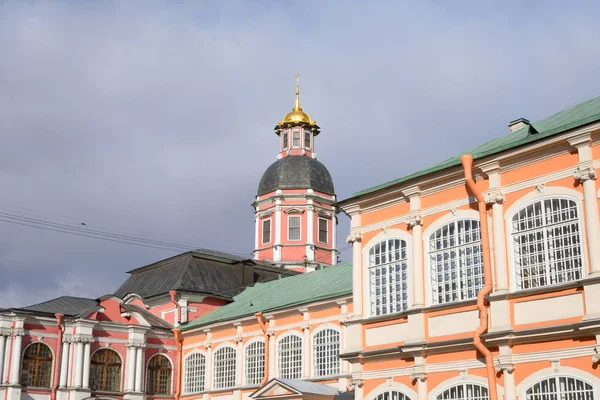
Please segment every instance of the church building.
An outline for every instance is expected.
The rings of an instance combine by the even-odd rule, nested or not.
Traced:
[[[600,400],[600,222],[596,179],[600,161],[600,96],[533,123],[522,117],[509,123],[508,132],[498,132],[497,138],[429,167],[337,200],[331,175],[315,155],[320,127],[301,107],[297,82],[294,107],[274,128],[279,147],[276,161],[262,174],[254,202],[255,223],[253,256],[245,258],[205,249],[191,251],[129,271],[130,277],[113,293],[96,299],[64,296],[35,305],[0,310],[0,400],[166,399],[244,400]],[[343,234],[352,247],[351,261],[338,262],[336,227],[339,211],[351,217],[350,231]]]

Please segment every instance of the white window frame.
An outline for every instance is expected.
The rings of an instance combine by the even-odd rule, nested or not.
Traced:
[[[302,219],[301,215],[296,214],[294,215],[288,215],[287,222],[287,237],[288,241],[298,241],[302,240]],[[290,227],[291,229],[290,220],[293,218],[298,218],[299,223],[298,230],[298,238],[296,239],[292,239],[290,233]]]
[[[365,398],[367,400],[377,400],[380,395],[391,392],[399,392],[404,395],[407,400],[417,400],[418,396],[416,392],[411,388],[401,383],[392,381],[390,382],[385,382],[381,384],[371,391]],[[394,400],[396,399],[389,398],[389,400]]]
[[[489,400],[489,389],[487,385],[483,385],[478,383],[470,382],[461,382],[446,388],[438,393],[435,400]],[[468,393],[468,386],[473,387],[477,387],[483,390],[487,391],[487,395],[479,396],[471,396],[467,395],[451,397],[446,395],[448,391],[455,389],[458,391],[461,386],[465,394]]]
[[[471,384],[481,386],[488,388],[488,394],[489,392],[489,388],[487,378],[481,376],[473,375],[467,373],[463,376],[458,376],[444,381],[437,385],[433,390],[429,392],[428,400],[437,400],[437,397],[445,391],[455,386],[463,384]],[[498,395],[498,399],[504,398],[504,389],[501,385],[497,383],[496,388]]]
[[[260,338],[253,338],[246,343],[243,350],[244,366],[243,365],[244,386],[254,386],[259,384],[264,378],[265,372],[265,366],[268,361],[265,356],[266,356],[266,348],[267,344],[265,343],[264,339]],[[263,360],[262,364],[263,372],[263,376],[258,383],[249,382],[248,379],[250,375],[249,372],[249,366],[248,362],[249,360],[247,352],[251,346],[255,345],[261,343],[262,343],[263,347]],[[256,368],[255,366],[252,368]]]
[[[581,280],[588,276],[587,251],[587,245],[584,226],[584,218],[583,195],[575,190],[564,187],[544,187],[542,194],[537,190],[532,191],[519,199],[506,210],[504,215],[506,230],[506,236],[508,255],[508,263],[510,270],[510,285],[511,291],[532,290],[530,289],[520,289],[517,283],[518,279],[513,238],[512,217],[521,209],[535,202],[551,198],[563,198],[575,201],[578,208],[579,239],[581,244],[581,259],[582,269]],[[544,287],[556,287],[570,282],[561,283],[543,286]]]
[[[282,146],[282,150],[288,150],[289,148],[289,130],[284,130],[281,134]]]
[[[379,243],[385,240],[396,239],[402,240],[406,242],[407,252],[407,269],[408,273],[407,280],[407,310],[412,306],[412,293],[413,289],[412,274],[413,269],[412,260],[412,236],[406,231],[399,229],[390,229],[386,232],[382,232],[374,237],[366,243],[363,249],[363,264],[366,268],[363,268],[363,291],[364,295],[363,310],[363,315],[367,315],[371,317],[377,316],[371,313],[370,277],[369,256],[370,249]],[[392,315],[390,314],[379,314],[382,315]]]
[[[301,130],[292,130],[292,144],[291,148],[296,149],[298,149],[302,147],[302,139]],[[294,145],[294,140],[297,133],[298,137],[298,145]]]
[[[552,394],[556,395],[556,398],[561,399],[568,398],[572,398],[573,394],[587,394],[588,390],[585,390],[582,392],[576,390],[575,393],[571,392],[567,392],[570,396],[565,396],[565,394],[561,389],[560,381],[556,382],[562,378],[571,379],[583,382],[591,387],[591,393],[595,398],[592,400],[597,400],[598,398],[597,392],[594,384],[593,383],[581,378],[566,374],[561,374],[557,373],[537,380],[524,389],[524,396],[520,398],[535,400],[540,400],[550,398]],[[557,385],[556,390],[558,392],[550,393],[533,393],[533,395],[527,395],[527,391],[531,389],[536,385],[541,383],[544,381],[555,381]],[[580,398],[577,395],[576,398]]]
[[[237,382],[238,366],[238,356],[236,347],[228,343],[225,343],[215,348],[212,354],[212,389],[228,389],[236,386]],[[233,381],[231,385],[219,386],[217,384],[217,370],[216,365],[217,361],[217,353],[220,351],[226,351],[226,349],[232,350],[234,355],[233,360]],[[226,374],[223,377],[222,381],[225,382],[232,376]],[[226,373],[227,371],[226,369],[222,370]]]
[[[208,360],[207,355],[204,351],[195,350],[185,355],[183,365],[183,394],[193,394],[202,392],[206,390],[206,380],[209,370],[208,371],[209,366],[207,364]],[[188,378],[187,374],[188,370],[187,362],[190,357],[199,355],[204,357],[203,364],[204,372],[202,376],[202,380],[199,380],[194,384],[202,387],[200,390],[195,390],[189,391],[187,390],[190,385],[187,380]],[[201,368],[198,366],[193,366],[194,370],[194,377],[198,376],[197,370]]]
[[[587,383],[591,384],[594,391],[596,394],[600,389],[600,378],[586,371],[571,367],[561,365],[559,372],[555,371],[554,367],[545,368],[531,374],[521,381],[516,387],[516,392],[520,399],[527,399],[526,393],[528,389],[537,383],[543,380],[554,377],[567,377],[585,381]],[[600,395],[597,395],[594,400],[600,399]]]
[[[273,227],[272,218],[267,218],[262,220],[261,225],[261,241],[262,245],[271,243],[272,239],[272,233]],[[268,241],[265,241],[265,228],[264,226],[267,221],[269,222],[269,236]]]
[[[311,369],[313,377],[319,377],[319,378],[331,376],[336,376],[342,374],[342,360],[338,357],[342,349],[342,331],[337,326],[328,324],[323,324],[318,327],[312,332],[311,337]],[[337,368],[338,370],[336,374],[318,375],[316,374],[317,368],[316,352],[315,337],[325,331],[335,331],[338,335],[338,353]],[[329,367],[326,369],[330,369]]]
[[[328,244],[329,234],[329,218],[319,217],[317,223],[317,238],[318,242],[326,244]],[[320,226],[321,220],[325,221],[326,225],[326,241],[321,241],[320,238],[320,231],[321,233]]]
[[[312,148],[312,140],[313,136],[311,132],[305,129],[303,130],[304,140],[304,148],[307,150],[311,150]],[[308,140],[308,147],[306,144],[307,138]]]
[[[300,379],[304,378],[305,364],[306,360],[304,358],[305,353],[304,348],[306,345],[303,336],[300,332],[295,331],[291,331],[281,335],[277,339],[275,349],[276,354],[275,356],[276,372],[276,376],[281,378],[294,379]],[[284,339],[291,336],[294,336],[300,339],[301,344],[300,351],[300,375],[298,378],[288,377],[282,377],[281,375],[280,344]]]

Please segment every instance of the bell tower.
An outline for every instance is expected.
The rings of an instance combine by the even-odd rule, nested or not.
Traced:
[[[336,239],[337,213],[334,204],[336,200],[332,178],[326,167],[318,161],[315,151],[315,141],[320,132],[319,125],[301,108],[298,75],[296,77],[296,95],[293,109],[274,128],[279,140],[279,150],[276,161],[267,168],[260,181],[254,204],[255,214],[255,259],[267,260],[290,269],[305,272],[313,271],[319,263],[332,265],[337,262]]]

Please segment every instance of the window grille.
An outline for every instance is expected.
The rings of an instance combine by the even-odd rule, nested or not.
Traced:
[[[271,221],[272,220],[268,219],[267,220],[263,220],[263,227],[262,225],[263,230],[262,235],[262,243],[265,244],[269,243],[271,240]]]
[[[301,222],[300,216],[289,216],[288,219],[288,240],[300,240],[301,238],[300,226]]]
[[[291,379],[302,379],[302,351],[303,341],[301,337],[296,335],[288,335],[278,341],[278,374],[280,378]]]
[[[206,364],[206,357],[200,353],[191,353],[185,360],[185,370],[184,393],[197,393],[203,391],[205,388]]]
[[[265,351],[265,343],[261,341],[255,341],[246,347],[245,352],[245,385],[258,385],[264,377]]]
[[[164,356],[159,354],[151,358],[148,364],[147,373],[147,382],[146,393],[149,394],[167,395],[171,394],[171,383],[172,369],[169,360]]]
[[[436,398],[436,400],[489,400],[488,388],[485,387],[478,384],[466,383],[461,383],[445,390],[440,394]]]
[[[121,359],[115,351],[108,349],[97,350],[92,356],[90,368],[90,388],[94,391],[119,392],[121,391]]]
[[[295,148],[299,148],[300,146],[300,131],[293,131],[292,134],[292,147]]]
[[[370,311],[371,315],[380,315],[401,312],[407,309],[408,303],[408,261],[406,241],[398,239],[389,239],[376,244],[369,250],[369,277]]]
[[[579,379],[573,377],[559,376],[547,378],[531,386],[526,392],[526,400],[597,400],[596,394],[591,384]]]
[[[563,198],[554,198],[537,201],[519,210],[512,218],[513,239],[515,266],[517,277],[516,281],[518,289],[525,289],[551,285],[581,279],[582,275],[582,253],[580,237],[579,210],[576,202],[572,200]]]
[[[43,343],[37,342],[28,346],[24,354],[23,361],[23,365],[21,373],[21,384],[25,386],[38,387],[51,387],[51,380],[53,357],[50,348]]]
[[[399,391],[395,390],[388,390],[378,395],[375,399],[376,400],[411,400],[410,397]]]
[[[432,303],[440,304],[476,298],[475,297],[484,284],[482,254],[480,226],[478,220],[464,219],[451,222],[441,227],[431,234],[429,241],[430,250],[429,255],[432,286]]]
[[[282,146],[283,150],[287,150],[289,145],[288,140],[288,133],[287,131],[283,133],[282,138],[283,144]]]
[[[311,136],[310,132],[309,132],[305,130],[304,132],[305,146],[306,149],[310,149],[311,147]]]
[[[236,370],[236,351],[234,348],[226,346],[219,349],[214,353],[213,370],[213,387],[217,389],[220,388],[229,388],[235,386]]]
[[[332,376],[340,374],[340,361],[339,357],[340,347],[340,335],[338,331],[331,329],[324,329],[313,336],[313,370],[314,376]]]
[[[319,242],[326,243],[328,243],[328,220],[323,218],[319,218],[319,235],[318,233]]]

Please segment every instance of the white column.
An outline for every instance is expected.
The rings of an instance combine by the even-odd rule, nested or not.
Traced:
[[[206,348],[206,353],[205,386],[205,390],[208,390],[212,388],[212,375],[213,371],[212,364],[212,347],[210,343],[207,343]]]
[[[60,372],[60,382],[59,384],[61,388],[65,388],[67,386],[67,382],[69,365],[69,351],[70,343],[64,342],[63,340],[62,347],[61,363]]]
[[[69,364],[67,368],[68,372],[67,379],[67,385],[68,387],[72,387],[74,383],[73,378],[73,371],[75,367],[76,363],[75,347],[75,343],[71,340],[72,341],[68,344],[69,348]]]
[[[274,378],[277,374],[275,370],[276,368],[276,354],[275,333],[274,329],[275,325],[275,319],[269,319],[269,327],[267,332],[268,342],[265,344],[269,346],[269,359],[265,361],[269,363],[268,374],[268,379]]]
[[[136,349],[131,344],[127,345],[126,360],[126,365],[125,388],[125,392],[130,392],[134,390],[135,367],[136,357]]]
[[[83,354],[83,376],[82,387],[85,389],[89,389],[90,367],[91,369],[90,360],[90,343],[91,342],[87,341],[84,343]]]
[[[7,336],[6,339],[4,359],[4,370],[2,374],[1,376],[0,374],[0,383],[8,383],[9,379],[9,361],[11,357],[11,353],[10,353],[12,338],[11,336]]]
[[[418,378],[417,379],[417,399],[420,400],[427,400],[427,385],[426,376]]]
[[[84,353],[83,355],[84,347],[83,342],[79,338],[75,345],[75,352],[74,369],[75,377],[73,387],[77,388],[81,388],[82,384],[83,370],[83,361]]]
[[[308,200],[309,203],[307,207],[307,244],[312,245],[310,244],[314,244],[314,224],[315,218],[314,207],[312,204],[312,200]]]
[[[362,277],[363,266],[361,242],[362,238],[359,230],[360,224],[360,213],[358,209],[351,210],[344,210],[351,217],[350,226],[350,233],[346,240],[347,242],[352,244],[353,281],[353,315],[359,317],[364,314],[363,295],[363,286]]]
[[[332,233],[332,265],[336,265],[337,263],[337,250],[336,252],[337,244],[337,217],[335,213],[335,207],[332,211],[331,225]]]
[[[424,292],[424,269],[423,264],[422,235],[422,218],[418,211],[413,211],[406,222],[408,227],[412,233],[412,266],[411,271],[412,279],[413,307],[421,307],[425,305]]]
[[[6,342],[6,335],[4,335],[4,332],[0,332],[0,384],[4,383],[3,382],[2,378],[4,373],[4,361]]]
[[[135,392],[143,392],[144,361],[144,348],[139,346],[136,350],[136,355],[135,388]]]
[[[310,327],[309,323],[310,315],[307,309],[300,309],[299,311],[303,313],[303,320],[302,324],[303,336],[303,378],[311,378],[311,361],[310,352],[311,348],[310,337]]]
[[[20,379],[21,365],[20,367],[21,359],[21,351],[23,331],[21,330],[14,330],[14,334],[12,350],[12,356],[10,378],[10,384],[18,385],[20,383]]]
[[[516,400],[516,389],[514,373],[514,366],[509,366],[503,369],[504,393],[504,400]]]
[[[282,213],[281,200],[276,200],[275,213],[275,239],[273,251],[273,261],[281,261],[281,221]]]
[[[495,274],[496,281],[495,284],[495,292],[506,292],[509,290],[509,286],[507,272],[506,249],[504,211],[503,204],[504,198],[501,194],[495,198],[492,207],[493,231],[494,260],[496,269]]]
[[[255,249],[254,255],[254,259],[258,259],[259,238],[259,219],[258,214],[255,210],[255,244],[254,251]]]

